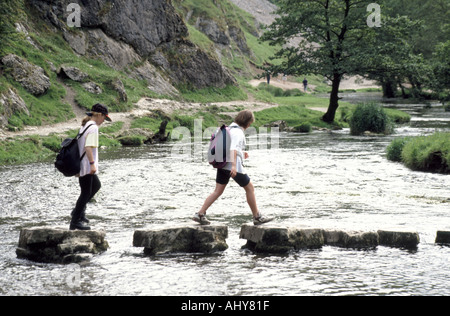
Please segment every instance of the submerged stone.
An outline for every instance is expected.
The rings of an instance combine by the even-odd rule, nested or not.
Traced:
[[[228,246],[225,241],[228,236],[228,227],[221,225],[211,225],[203,226],[196,224],[186,224],[182,225],[159,227],[154,229],[138,230],[134,232],[133,243],[133,247],[144,247],[144,254],[151,255],[173,253],[212,253],[226,250]]]
[[[79,263],[90,259],[93,255],[106,251],[109,246],[105,238],[106,234],[104,230],[78,231],[80,230],[71,231],[67,229],[55,227],[34,227],[30,228],[25,228],[20,231],[19,244],[16,250],[17,257],[21,259],[26,259],[38,262],[49,263],[62,263],[66,264],[75,263]]]

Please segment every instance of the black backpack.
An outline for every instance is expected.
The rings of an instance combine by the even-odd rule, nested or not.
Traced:
[[[59,153],[56,158],[55,165],[56,169],[60,171],[63,175],[67,177],[71,177],[76,175],[80,173],[81,165],[81,160],[85,157],[86,151],[80,158],[78,142],[79,138],[83,136],[90,126],[83,131],[83,132],[73,139],[69,138],[63,141],[61,145],[61,149]]]

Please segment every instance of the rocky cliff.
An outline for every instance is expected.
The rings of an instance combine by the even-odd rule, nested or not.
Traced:
[[[221,64],[187,40],[188,30],[182,19],[176,12],[170,1],[162,0],[154,0],[150,1],[142,0],[94,0],[90,1],[78,0],[28,0],[29,5],[37,9],[43,18],[56,28],[63,32],[64,38],[76,53],[102,59],[109,66],[119,70],[129,67],[135,64],[139,64],[134,75],[150,81],[158,80],[162,89],[168,83],[176,85],[188,85],[196,88],[215,87],[224,87],[230,84],[235,84],[235,80]],[[80,27],[69,28],[66,23],[73,11],[67,10],[70,3],[80,5]]]

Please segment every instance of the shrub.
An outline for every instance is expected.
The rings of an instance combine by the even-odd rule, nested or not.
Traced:
[[[405,144],[402,153],[402,160],[408,168],[415,170],[435,172],[450,173],[450,133],[439,132],[429,136],[415,137]]]
[[[389,134],[393,132],[393,125],[391,121],[386,113],[382,107],[377,104],[373,103],[364,103],[358,105],[353,113],[349,123],[352,136],[353,135],[360,135],[367,131],[375,133],[380,133]]]
[[[401,162],[402,160],[402,153],[403,149],[406,144],[410,139],[411,138],[400,138],[393,140],[389,146],[387,148],[387,159],[391,161],[397,162]]]
[[[306,122],[294,127],[294,131],[296,132],[305,133],[310,133],[312,130],[312,125],[310,123]]]

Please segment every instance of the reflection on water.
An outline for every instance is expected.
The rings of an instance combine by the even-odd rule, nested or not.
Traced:
[[[246,166],[254,184],[260,209],[283,223],[368,231],[394,227],[418,230],[422,242],[416,251],[382,247],[367,252],[326,246],[321,249],[295,252],[282,256],[262,256],[240,249],[246,242],[239,239],[240,225],[251,221],[251,213],[245,201],[244,191],[232,182],[220,200],[209,209],[209,219],[229,226],[229,249],[223,253],[211,256],[188,254],[153,257],[145,257],[141,248],[132,248],[133,231],[151,224],[181,223],[188,221],[214,187],[215,171],[205,162],[180,161],[171,155],[171,144],[124,149],[103,154],[101,168],[102,189],[87,212],[93,227],[106,229],[110,249],[80,268],[80,282],[76,287],[67,284],[68,267],[48,264],[38,264],[16,258],[15,254],[20,228],[24,226],[68,224],[70,211],[78,195],[77,180],[63,178],[48,164],[38,164],[0,169],[0,251],[0,295],[99,295],[385,295],[450,295],[450,281],[447,270],[450,258],[450,247],[434,245],[436,230],[449,229],[450,179],[448,175],[413,172],[401,165],[385,160],[385,149],[393,138],[432,132],[433,128],[403,126],[399,128],[396,135],[385,137],[354,137],[346,130],[331,133],[317,132],[308,135],[284,133],[280,134],[280,148],[275,150],[254,149]],[[433,109],[422,114],[428,116]]]

